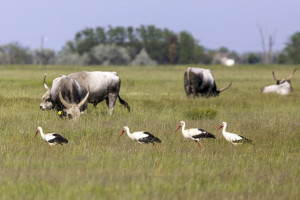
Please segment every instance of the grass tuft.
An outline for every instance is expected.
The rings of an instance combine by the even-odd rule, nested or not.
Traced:
[[[186,111],[183,113],[183,117],[191,120],[195,120],[208,119],[214,119],[217,115],[217,110],[216,110],[212,108],[201,108],[195,109],[194,107],[194,109]]]

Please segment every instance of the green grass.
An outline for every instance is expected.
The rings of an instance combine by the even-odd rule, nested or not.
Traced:
[[[128,67],[115,67],[31,66],[0,66],[0,199],[215,199],[300,199],[300,169],[300,82],[299,67],[292,81],[294,93],[284,96],[273,94],[262,95],[259,90],[264,86],[275,83],[271,73],[274,69],[277,77],[287,77],[296,66],[237,66],[230,68],[219,66],[205,66],[212,70],[218,87],[222,88],[232,80],[233,86],[216,98],[186,98],[183,86],[183,74],[188,66]],[[103,101],[95,108],[89,104],[88,115],[82,115],[79,121],[60,119],[55,111],[40,111],[39,106],[42,95],[45,91],[42,83],[44,74],[47,73],[47,82],[50,86],[52,81],[57,76],[85,70],[117,71],[122,81],[120,96],[131,105],[131,114],[117,101],[114,115],[109,117],[106,105]],[[217,140],[203,140],[203,148],[197,148],[193,141],[185,140],[180,131],[173,133],[181,120],[186,121],[187,128],[202,128],[216,135]],[[125,135],[118,139],[124,125],[129,126],[131,132],[142,130],[150,132],[162,140],[162,144],[140,146]],[[238,133],[254,141],[256,145],[246,145],[232,148],[216,130],[223,121],[228,122],[228,131]],[[63,147],[55,145],[53,153],[40,136],[33,138],[37,127],[42,126],[45,132],[56,132],[66,137],[70,142]]]

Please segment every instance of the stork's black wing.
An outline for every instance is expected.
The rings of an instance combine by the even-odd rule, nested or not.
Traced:
[[[62,135],[56,134],[54,134],[52,135],[56,137],[48,141],[50,143],[56,143],[60,144],[64,143],[68,143],[68,140],[61,136]]]
[[[145,143],[155,143],[153,142],[161,143],[161,141],[156,137],[150,133],[149,132],[145,132],[143,133],[149,136],[142,138],[141,137],[138,141],[140,142]]]
[[[198,129],[201,133],[197,135],[192,136],[192,138],[196,138],[194,139],[199,138],[211,138],[215,139],[215,136],[213,134],[206,131],[202,129]]]

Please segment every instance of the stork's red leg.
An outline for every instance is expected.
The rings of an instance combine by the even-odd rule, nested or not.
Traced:
[[[200,146],[202,147],[203,146],[201,142],[199,141]]]

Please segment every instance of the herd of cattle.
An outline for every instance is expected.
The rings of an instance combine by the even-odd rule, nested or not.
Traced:
[[[61,111],[61,116],[75,119],[79,118],[81,114],[85,112],[89,103],[91,103],[95,106],[105,99],[111,116],[113,113],[116,100],[119,99],[120,103],[130,112],[130,107],[127,102],[122,99],[119,94],[121,85],[121,81],[116,72],[107,72],[95,71],[93,72],[81,72],[69,74],[68,76],[63,75],[54,79],[51,88],[48,87],[46,83],[46,73],[44,77],[44,88],[46,89],[46,93],[42,97],[42,101],[40,105],[40,109],[45,110],[49,110],[56,109],[57,111]],[[193,95],[193,97],[201,96],[204,97],[218,96],[222,92],[231,87],[232,83],[231,81],[228,86],[218,90],[213,75],[209,69],[197,68],[188,68],[184,75],[184,86],[187,96]],[[276,82],[276,85],[272,85],[262,88],[261,93],[269,93],[273,92],[278,94],[285,95],[292,92],[291,80],[296,70],[296,68],[289,77],[281,79],[277,79],[274,72],[272,72],[274,78]]]

